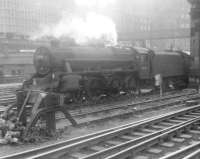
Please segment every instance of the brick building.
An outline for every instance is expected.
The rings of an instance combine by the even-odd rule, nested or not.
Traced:
[[[119,36],[119,40],[126,41],[130,41],[134,44],[145,46],[155,49],[155,48],[160,49],[176,48],[178,49],[189,50],[190,46],[190,18],[189,14],[190,10],[190,4],[185,0],[169,0],[165,1],[157,0],[144,0],[138,1],[118,0],[118,5],[116,5],[115,14],[112,14],[114,18],[116,23]],[[143,5],[142,1],[144,1]]]
[[[119,40],[120,41],[131,43],[152,48],[173,48],[171,47],[187,50],[189,50],[190,24],[190,19],[189,15],[190,5],[186,0],[169,0],[165,1],[159,0],[139,0],[135,1],[125,0],[115,0],[117,1],[106,8],[95,8],[95,11],[101,12],[106,15],[111,17],[116,24]],[[77,9],[72,0],[57,0],[55,6],[55,1],[43,0],[41,3],[41,0],[0,0],[0,39],[3,38],[13,39],[13,35],[18,35],[16,43],[19,38],[24,39],[28,35],[30,35],[39,30],[41,25],[54,24],[60,19],[60,11],[65,10],[70,10],[70,12]],[[2,45],[0,40],[0,47]]]
[[[34,4],[30,1],[24,0],[1,0],[0,3],[0,20],[1,18],[0,25],[0,32],[2,37],[6,33],[12,33],[22,35],[29,35],[39,28],[39,26],[45,24],[50,24],[55,22],[57,18],[56,9],[50,11],[50,7],[42,7],[36,0]]]

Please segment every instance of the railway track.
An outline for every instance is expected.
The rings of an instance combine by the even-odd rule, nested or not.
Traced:
[[[95,106],[90,106],[81,108],[79,109],[69,111],[72,115],[77,121],[79,125],[93,122],[97,122],[108,119],[118,118],[121,116],[127,116],[127,117],[133,114],[134,113],[163,108],[187,101],[192,95],[194,99],[199,97],[197,96],[195,91],[187,91],[180,93],[180,91],[179,91],[175,93],[173,92],[169,92],[172,93],[172,94],[157,98],[155,96],[152,100],[151,96],[147,98],[148,97],[143,97],[141,98],[146,98],[148,99],[144,99],[134,102],[133,101],[122,103],[124,104],[107,104]],[[17,84],[17,86],[9,88],[5,90],[0,89],[0,103],[4,103],[2,104],[7,105],[14,103],[16,97],[13,91],[17,89],[19,87]],[[5,106],[0,106],[0,113],[4,112],[5,111],[7,107]],[[65,119],[65,117],[59,114],[58,114],[56,119],[58,120]],[[175,101],[170,102],[166,100],[176,99],[174,98],[179,98]],[[103,114],[103,117],[100,117],[99,114]],[[117,113],[114,113],[110,114],[110,112],[114,112],[113,111]],[[88,121],[86,118],[87,116],[89,119]],[[9,94],[5,95],[5,93],[6,92]],[[158,107],[158,103],[159,101],[159,105]],[[151,104],[151,106],[148,105]],[[156,95],[151,95],[154,96]]]
[[[7,95],[3,95],[1,96],[0,94],[0,110],[5,110],[5,107],[9,105],[14,103],[16,101],[16,97],[14,93],[13,95],[12,91],[11,93]]]
[[[188,93],[177,93],[175,94],[162,97],[158,97],[153,99],[142,101],[135,102],[131,102],[126,104],[108,104],[101,106],[93,107],[92,111],[91,109],[91,105],[89,108],[80,109],[71,111],[72,114],[77,115],[75,114],[80,114],[80,111],[82,115],[85,114],[87,115],[92,114],[96,112],[101,112],[117,109],[127,109],[127,108],[139,105],[142,105],[151,103],[156,102],[160,102],[160,103],[165,101],[171,99],[187,96],[196,94],[196,92],[190,92]]]
[[[107,104],[96,106],[90,106],[74,110],[69,111],[75,119],[80,123],[86,123],[99,121],[107,119],[116,117],[116,118],[120,116],[127,115],[127,116],[137,112],[141,112],[156,109],[163,108],[167,106],[174,105],[172,104],[183,102],[189,99],[188,98],[187,96],[193,95],[195,99],[195,92],[183,93],[177,92],[179,93],[174,93],[173,95],[169,95],[162,97],[152,99],[148,100],[135,102],[136,103],[131,102],[124,104]],[[9,105],[14,103],[16,99],[16,97],[14,93],[13,93],[18,87],[19,89],[19,84],[15,85],[11,85],[10,87],[0,86],[0,114],[1,113],[6,110],[6,105]],[[94,116],[102,113],[105,113],[109,116],[105,117],[100,120],[99,118],[83,121],[81,120],[86,116]],[[152,104],[157,102],[160,102],[160,106],[157,106],[157,104],[154,105],[156,106],[146,106],[143,108],[140,106],[143,105]],[[167,102],[168,103],[162,103],[165,101],[171,99],[179,98],[179,97],[181,98],[176,100],[178,101],[172,101],[171,103]],[[57,120],[64,119],[65,117],[61,115],[57,115]],[[118,111],[118,112],[112,115],[108,113],[113,111]],[[1,106],[1,105],[3,105],[5,106]],[[183,97],[185,96],[186,98]]]
[[[187,123],[183,124],[178,127],[171,130],[163,134],[157,136],[146,141],[128,148],[114,155],[107,157],[107,159],[123,159],[131,157],[132,158],[146,158],[146,159],[150,158],[171,159],[181,159],[185,158],[186,159],[190,158],[194,159],[195,156],[198,157],[199,149],[198,151],[200,144],[199,145],[200,138],[199,140],[200,134],[200,117],[198,116],[197,118]],[[194,151],[192,154],[190,152]]]
[[[172,95],[161,98],[152,99],[150,100],[133,103],[127,104],[122,104],[115,106],[116,105],[111,106],[95,107],[93,108],[73,111],[69,111],[73,117],[77,122],[80,125],[84,125],[89,123],[89,124],[111,119],[117,119],[121,117],[123,118],[125,117],[127,118],[133,115],[133,114],[142,113],[149,111],[157,110],[166,108],[167,107],[171,107],[175,105],[178,107],[184,106],[186,101],[193,99],[193,100],[198,99],[200,98],[200,95],[199,95],[195,93],[185,93],[187,94]],[[60,120],[60,119],[64,119],[64,117],[62,118],[57,115],[57,119]],[[169,99],[172,101],[168,101]],[[173,100],[170,99],[175,99]]]
[[[89,109],[87,108],[82,110],[74,111],[71,112],[73,116],[78,118],[82,118],[82,116],[90,115],[94,115],[100,113],[105,112],[109,113],[107,112],[118,109],[122,109],[129,110],[127,109],[136,106],[140,106],[143,104],[147,104],[151,103],[154,104],[157,102],[161,103],[160,104],[158,107],[158,105],[151,107],[139,109],[136,111],[140,111],[139,112],[148,110],[153,109],[157,109],[176,104],[183,105],[184,102],[191,99],[198,99],[200,96],[194,92],[185,92],[183,93],[175,94],[166,96],[161,98],[157,98],[149,100],[141,101],[134,103],[130,103],[126,105],[121,104],[117,105],[100,107],[97,109],[93,107],[95,109]],[[39,154],[43,153],[45,151],[53,150],[58,147],[67,146],[65,145],[70,145],[73,143],[75,143],[84,140],[90,139],[90,138],[114,131],[115,131],[121,128],[125,128],[129,126],[141,123],[146,121],[141,121],[139,122],[130,124],[123,126],[119,128],[115,128],[105,131],[86,136],[71,140],[66,143],[67,142],[64,142],[60,144],[52,145],[52,147],[51,148],[47,147],[43,149],[42,148],[40,152],[37,153]],[[123,113],[108,117],[109,118],[106,117],[102,119],[98,119],[81,123],[79,124],[84,124],[84,123],[100,121],[105,119],[122,116],[123,115],[133,114],[133,110],[131,113],[130,111],[124,112],[123,110]],[[172,99],[179,98],[174,101],[168,102],[165,101]],[[35,155],[36,154],[35,149],[32,153],[33,156],[33,154]],[[30,151],[29,150],[25,156],[29,155]],[[135,110],[134,113],[136,112]],[[1,91],[0,93],[1,95]]]
[[[15,92],[19,87],[20,89],[21,84],[19,83],[16,83],[12,84],[0,84],[0,111],[3,110],[3,106],[6,106],[12,104],[16,101],[16,97]],[[152,98],[156,95],[151,95],[148,97]],[[144,95],[144,99],[145,97],[147,95]]]
[[[13,104],[14,103],[16,99],[15,92],[21,85],[20,83],[17,83],[13,84],[0,84],[0,111],[4,109],[3,105],[4,106],[9,105],[9,104]]]
[[[105,105],[92,107],[82,108],[78,110],[74,110],[70,111],[73,117],[77,122],[79,126],[84,126],[89,124],[96,123],[109,120],[111,119],[128,118],[132,116],[133,114],[142,113],[146,111],[151,111],[165,108],[177,104],[176,108],[177,107],[180,107],[184,105],[183,103],[188,100],[192,99],[196,99],[200,97],[195,91],[190,92],[192,91],[187,92],[188,91],[181,93],[180,92],[169,95],[162,97],[140,101],[135,103],[131,102],[130,103],[114,105],[109,105],[111,104]],[[59,114],[56,117],[57,122],[59,120],[65,119],[65,117]],[[11,96],[11,100],[10,98],[4,99],[4,102],[8,104],[10,102],[12,102],[12,94]],[[6,107],[1,108],[0,106],[0,113],[4,111]],[[68,121],[65,125],[69,127],[71,125]],[[172,100],[170,103],[168,100]],[[177,100],[173,100],[171,99],[175,99]]]
[[[199,146],[200,148],[200,144],[198,141],[196,144],[192,145],[193,146],[186,148],[188,149],[184,150],[190,153],[182,159],[199,159],[200,157],[200,151]],[[177,155],[175,154],[171,156],[174,157],[174,155]],[[182,153],[181,151],[180,153]]]
[[[164,148],[169,148],[170,146],[174,146],[177,142],[181,142],[183,137],[185,139],[191,137],[187,134],[182,134],[178,137],[174,137],[178,134],[172,135],[172,139],[170,135],[176,130],[176,132],[184,132],[180,130],[187,130],[184,128],[191,128],[194,123],[199,123],[200,119],[200,105],[190,107],[175,112],[148,119],[134,123],[129,124],[119,127],[85,136],[60,143],[28,151],[24,153],[20,153],[13,155],[2,157],[0,159],[13,159],[18,158],[41,159],[47,158],[50,159],[61,159],[59,158],[76,159],[80,158],[89,159],[94,159],[110,157],[116,157],[114,155],[121,155],[121,153],[127,151],[125,158],[128,157],[131,148],[138,146],[139,148],[134,151],[134,156],[136,151],[140,155],[139,153],[147,148],[149,153],[150,152],[155,156],[154,152],[161,152],[157,150],[160,146],[158,148],[154,147],[150,148],[152,144],[153,146],[159,144],[159,140],[164,142],[160,143]],[[192,132],[200,135],[200,131],[194,130]],[[167,141],[163,140],[168,138],[173,140]],[[157,143],[154,142],[156,139]]]
[[[146,111],[151,111],[161,109],[163,109],[167,107],[174,106],[176,103],[176,107],[179,107],[184,106],[184,102],[188,101],[188,100],[200,98],[200,96],[193,91],[192,92],[188,91],[190,92],[176,93],[172,95],[168,95],[163,97],[156,98],[149,100],[141,101],[134,103],[131,102],[129,103],[114,105],[105,105],[92,107],[82,108],[78,110],[73,110],[69,112],[72,116],[77,122],[79,126],[83,126],[94,123],[98,123],[104,121],[106,121],[112,119],[126,118],[130,117],[134,114],[148,112]],[[65,119],[64,115],[57,114],[56,119],[59,120]],[[68,121],[65,125],[69,127],[71,125]],[[2,112],[5,110],[5,106],[2,110],[0,108],[0,112]]]

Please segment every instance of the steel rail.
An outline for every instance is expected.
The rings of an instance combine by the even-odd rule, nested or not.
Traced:
[[[119,129],[133,125],[147,121],[159,118],[160,116],[156,117],[154,117],[148,118],[144,120],[142,120],[128,124],[118,127],[116,127],[109,129],[98,132],[75,138],[69,140],[56,143],[41,147],[25,151],[21,153],[17,153],[7,156],[0,157],[0,159],[19,159],[28,157],[33,156],[37,154],[40,154],[47,151],[62,147],[68,145],[73,144],[77,142],[91,138],[110,132],[114,131],[118,129]]]
[[[183,159],[199,159],[200,157],[200,151],[199,146],[200,148],[200,143],[198,142],[199,143],[195,143],[197,144],[193,146],[198,149],[194,152],[184,157]]]
[[[121,144],[114,147],[112,147],[106,150],[99,152],[98,152],[95,154],[85,157],[81,158],[84,159],[98,159],[105,158],[112,154],[118,153],[118,152],[135,145],[139,143],[143,142],[149,139],[162,134],[166,132],[181,126],[184,124],[189,123],[198,119],[200,119],[199,117],[192,119],[183,123],[181,123],[177,125],[172,126],[163,130],[150,134],[136,140],[132,140]],[[179,158],[175,158],[173,159],[177,159]]]
[[[192,137],[192,135],[197,133],[198,135],[200,134],[200,130],[199,129],[195,130],[193,130],[196,124],[200,124],[200,117],[197,117],[197,118],[190,122],[180,126],[165,133],[152,138],[148,140],[133,146],[119,152],[106,158],[107,159],[123,159],[131,157],[144,157],[148,158],[147,151],[156,145],[159,147],[159,144],[165,143],[168,141],[169,143],[172,139],[173,142],[173,138],[179,139],[183,138],[183,140],[176,140],[176,142],[181,142],[185,140],[189,140],[190,138],[191,137],[183,134],[185,133],[190,134]],[[165,148],[169,150],[163,154],[160,152],[149,152],[151,156],[152,154],[153,156],[153,158],[160,158],[166,154],[172,151],[172,154],[177,149],[184,146],[184,145],[180,144],[178,148],[171,148],[171,149],[167,146],[165,144]],[[183,150],[185,149],[183,148],[182,148]],[[138,153],[140,152],[141,154]],[[146,155],[145,153],[146,151]]]
[[[153,108],[153,107],[157,108],[167,106],[171,105],[176,104],[187,101],[188,100],[196,99],[200,97],[199,94],[193,93],[186,93],[188,94],[184,94],[171,97],[171,98],[167,96],[167,99],[158,99],[158,98],[146,101],[133,103],[124,104],[120,104],[120,106],[114,106],[110,108],[110,106],[104,105],[101,108],[97,109],[93,108],[91,110],[91,106],[90,109],[84,109],[84,108],[81,110],[69,111],[72,116],[75,117],[81,117],[85,115],[93,115],[98,113],[107,112],[117,109],[123,109],[128,110],[130,108],[128,107],[133,107],[138,105],[150,103],[157,102],[161,102],[161,100],[165,100],[175,98],[183,97],[185,98],[179,99],[178,99],[175,101],[159,104],[159,106],[157,105],[158,106],[149,107],[144,109],[140,109],[140,108],[134,111],[134,113],[140,111],[148,110]],[[132,113],[133,113],[133,109],[131,112]],[[129,112],[126,113],[130,113],[130,111]],[[96,110],[92,110],[94,109],[95,109]],[[184,97],[185,95],[186,97]],[[191,97],[188,97],[189,96]]]
[[[195,158],[200,157],[200,142],[194,142],[194,144],[190,145],[189,146],[175,152],[165,156],[160,159],[195,159],[193,158],[197,157]]]
[[[182,103],[192,99],[194,100],[199,98],[200,97],[199,95],[195,95],[195,96],[184,98],[186,99],[181,99],[174,101],[168,103],[160,104],[153,106],[145,108],[140,108],[135,110],[129,109],[123,110],[123,111],[112,114],[106,113],[109,114],[99,118],[89,118],[89,120],[82,121],[78,119],[82,116],[86,116],[86,114],[78,114],[77,116],[72,114],[72,115],[78,123],[79,126],[84,125],[90,123],[88,124],[96,123],[109,120],[112,119],[124,118],[125,117],[127,118],[132,116],[133,114],[142,113],[149,111],[157,110],[166,108],[167,107],[173,106],[177,108],[183,106],[185,106],[186,105]],[[94,112],[93,115],[99,113],[98,111],[96,112]],[[63,118],[57,118],[59,120]],[[175,105],[177,106],[174,106]]]
[[[149,139],[164,133],[170,130],[180,126],[186,123],[188,123],[195,120],[195,119],[199,119],[199,116],[198,118],[192,119],[183,123],[177,124],[179,125],[174,125],[170,127],[154,133],[149,134],[143,137],[139,138],[135,140],[131,140],[127,142],[115,146],[110,148],[103,151],[101,151],[86,157],[81,158],[83,159],[96,159],[105,158],[111,154],[114,154],[120,151],[122,151],[122,150],[132,146]]]
[[[124,109],[126,110],[118,114],[107,117],[100,119],[86,121],[83,123],[82,124],[90,122],[96,122],[107,119],[127,115],[127,116],[137,112],[141,112],[155,109],[163,108],[171,105],[180,103],[188,100],[189,99],[193,99],[198,98],[198,94],[197,94],[194,92],[190,93],[189,91],[189,93],[185,93],[180,95],[170,95],[165,97],[153,99],[145,101],[133,103],[123,104],[121,104],[117,106],[113,105],[113,106],[104,105],[101,107],[97,106],[96,108],[92,107],[92,109],[86,108],[82,108],[82,110],[73,110],[69,111],[72,116],[77,119],[78,118],[88,115],[94,115],[99,113],[113,111],[116,109]],[[166,103],[160,104],[159,102],[159,106],[148,107],[143,109],[140,108],[134,111],[127,110],[130,109],[132,107],[143,104],[144,102],[145,104],[150,103],[157,102],[157,101],[161,102],[161,100],[165,100],[175,98],[183,97],[186,96],[185,98],[181,99],[177,99],[177,101],[173,101],[170,103]],[[12,99],[12,97],[8,99],[0,99],[0,103],[1,105],[6,104],[10,104],[14,103],[15,99],[14,96]],[[57,120],[64,119],[66,118],[62,117],[64,118],[58,116],[56,118]],[[4,110],[2,106],[0,112],[3,112],[6,108],[6,106]],[[193,94],[193,98],[187,96],[192,96]],[[79,124],[81,124],[80,122]]]
[[[68,155],[71,154],[75,153],[80,150],[84,148],[93,146],[97,145],[97,144],[105,141],[107,142],[112,139],[116,137],[122,136],[134,130],[135,131],[142,128],[142,129],[149,126],[150,125],[158,124],[159,123],[166,124],[166,120],[171,121],[169,122],[173,122],[177,123],[174,125],[179,125],[183,120],[179,119],[179,123],[177,118],[175,121],[175,119],[173,120],[174,117],[179,117],[183,116],[189,112],[198,111],[196,110],[200,111],[200,105],[198,105],[191,108],[187,108],[181,111],[177,111],[170,114],[161,118],[156,119],[147,121],[148,122],[139,123],[135,125],[130,126],[110,132],[87,139],[83,141],[79,142],[69,145],[64,146],[57,149],[51,150],[51,151],[40,154],[33,157],[30,157],[30,159],[33,159],[54,158],[52,157],[56,158],[62,154],[64,154],[68,153]],[[191,120],[191,118],[196,118],[195,114],[194,116],[190,115],[190,118],[184,120]],[[168,127],[172,127],[170,123],[167,127],[165,124],[164,128]]]
[[[67,146],[71,144],[76,144],[74,143],[82,142],[85,140],[86,140],[111,132],[121,129],[125,128],[129,128],[131,126],[138,126],[139,124],[150,123],[153,121],[160,120],[160,118],[168,118],[173,115],[176,114],[181,114],[185,112],[190,110],[191,111],[196,109],[199,107],[194,106],[193,108],[189,108],[179,111],[174,112],[172,113],[168,113],[164,115],[156,116],[158,117],[147,118],[147,119],[132,123],[124,125],[124,126],[117,127],[110,129],[102,131],[88,135],[81,137],[80,137],[66,141],[57,143],[42,147],[31,150],[26,151],[21,153],[17,153],[12,155],[1,157],[0,158],[1,159],[10,159],[25,158],[38,154],[44,153],[44,152],[52,150],[59,148],[62,148],[63,146]]]
[[[86,139],[85,137],[81,137],[79,139],[75,140],[73,139],[73,140],[71,140],[71,142],[69,140],[68,145],[77,141],[80,139],[80,140],[83,140]],[[95,135],[100,135],[101,133],[106,133],[106,132],[113,131],[114,129],[108,131],[105,131],[105,132],[100,132],[99,134],[96,134],[95,132],[94,137]],[[155,101],[160,101],[161,99],[157,99]],[[52,149],[55,149],[56,146],[53,146],[53,148]],[[184,94],[184,96],[189,95],[189,94]],[[180,97],[181,95],[177,95],[177,97]],[[142,102],[139,102],[139,104],[142,104]],[[170,99],[170,97],[167,97],[168,99]],[[149,101],[147,102],[147,101],[144,101],[148,103]],[[67,144],[65,142],[63,144]],[[131,124],[128,124],[128,125],[131,125]],[[88,137],[91,137],[90,135]],[[49,150],[49,148],[46,149],[46,150],[48,149]],[[35,151],[32,152],[35,153]],[[192,95],[193,93],[191,93]],[[122,126],[123,128],[124,126]],[[29,153],[29,151],[27,153]],[[61,144],[61,145],[63,145]],[[133,123],[132,123],[133,124]],[[135,124],[135,123],[134,123]],[[116,128],[115,129],[116,129]]]
[[[95,110],[95,109],[94,107],[91,111],[91,107],[88,109],[79,110],[75,111],[71,111],[71,114],[74,116],[78,116],[80,113],[78,112],[81,112],[81,116],[82,115],[87,115],[97,113],[108,111],[116,109],[126,109],[124,108],[129,109],[127,108],[132,107],[143,104],[147,104],[155,102],[159,102],[163,101],[162,102],[166,100],[177,98],[190,95],[194,95],[197,93],[187,93],[185,94],[171,95],[164,97],[153,99],[145,101],[141,101],[134,103],[121,104],[113,105],[108,105],[98,108],[100,109]]]

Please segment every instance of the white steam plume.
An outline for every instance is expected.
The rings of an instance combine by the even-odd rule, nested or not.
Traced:
[[[95,7],[102,8],[106,7],[111,4],[114,4],[116,0],[75,0],[75,3],[80,6],[89,7]]]
[[[36,35],[31,38],[33,39],[37,39],[48,36],[58,38],[68,37],[74,39],[76,43],[81,44],[87,44],[92,41],[100,41],[105,43],[103,44],[115,45],[117,42],[117,34],[116,27],[113,21],[109,18],[105,16],[97,14],[93,12],[89,12],[84,18],[75,16],[71,16],[64,14],[58,24],[53,25],[49,26],[43,26],[40,32]]]

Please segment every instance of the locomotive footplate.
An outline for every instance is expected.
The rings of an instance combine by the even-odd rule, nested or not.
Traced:
[[[39,90],[28,90],[26,91],[21,91],[20,93],[18,92],[17,102],[18,106],[18,121],[22,123],[26,128],[25,134],[26,136],[31,129],[31,128],[35,126],[40,117],[45,118],[46,122],[47,129],[50,134],[54,132],[55,132],[56,128],[55,113],[59,111],[63,113],[68,120],[69,120],[74,127],[78,123],[74,120],[64,104],[64,95],[55,93],[38,91]],[[31,108],[30,119],[27,125],[27,110],[30,106]],[[23,98],[23,102],[22,104],[22,100]]]

